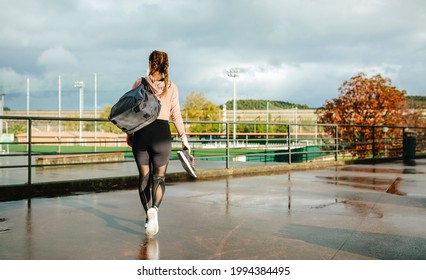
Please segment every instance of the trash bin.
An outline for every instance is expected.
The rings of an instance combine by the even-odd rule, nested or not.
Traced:
[[[403,135],[403,157],[404,163],[413,164],[414,162],[416,150],[416,132],[414,131],[405,131]]]

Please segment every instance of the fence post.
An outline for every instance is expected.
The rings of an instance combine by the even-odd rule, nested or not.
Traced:
[[[372,126],[372,138],[373,136],[372,143],[372,157],[374,161],[375,158],[376,151],[375,142],[375,126]]]
[[[336,125],[335,128],[336,129],[335,134],[335,161],[339,160],[338,159],[339,142],[339,137],[338,130],[339,132],[338,125]]]
[[[288,131],[288,142],[287,140],[288,144],[288,164],[291,164],[291,139],[290,124],[287,125]]]
[[[230,154],[229,149],[230,144],[229,141],[229,122],[227,122],[225,123],[226,129],[226,169],[229,169],[229,158]]]
[[[28,120],[28,129],[27,133],[28,141],[28,146],[27,153],[28,151],[27,158],[27,166],[28,174],[27,178],[28,180],[27,184],[30,185],[32,184],[32,180],[31,176],[32,170],[32,133],[31,134],[32,128],[32,120],[30,117]]]

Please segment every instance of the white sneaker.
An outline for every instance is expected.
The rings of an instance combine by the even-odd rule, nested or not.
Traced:
[[[189,152],[187,149],[183,149],[185,150],[179,151],[177,153],[183,167],[189,175],[193,177],[193,178],[197,178],[194,165],[194,158]]]
[[[147,212],[148,219],[148,223],[146,229],[146,234],[150,236],[156,235],[157,234],[159,229],[158,220],[158,211],[156,207],[151,207]]]

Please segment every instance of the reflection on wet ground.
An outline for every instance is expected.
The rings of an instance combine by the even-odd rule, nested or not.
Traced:
[[[160,260],[160,251],[158,242],[156,238],[146,236],[148,237],[145,237],[142,245],[140,250],[139,257],[140,260]]]
[[[379,191],[384,191],[388,193],[399,195],[405,195],[407,194],[398,190],[398,186],[402,178],[397,176],[395,179],[391,178],[387,179],[388,178],[381,178],[361,176],[334,176],[336,177],[328,176],[317,176],[318,179],[323,180],[329,184],[350,186],[356,188],[367,189]]]
[[[321,179],[331,184],[340,185],[344,185],[351,186],[355,188],[363,188],[382,191],[386,191],[392,183],[393,179],[378,178],[374,177],[356,176],[350,176],[345,175],[341,176],[318,176],[317,178]]]
[[[313,207],[318,209],[321,208],[330,207],[340,205],[342,205],[347,208],[350,209],[356,213],[360,216],[368,216],[372,217],[381,218],[383,217],[383,213],[377,208],[372,208],[370,204],[363,202],[355,200],[346,199],[344,200],[340,200],[336,199],[335,202],[327,204],[320,205]]]
[[[402,181],[406,181],[407,179],[402,178],[401,174],[411,174],[416,175],[425,174],[424,167],[423,169],[417,168],[408,168],[399,166],[399,168],[391,168],[378,165],[370,166],[361,166],[353,165],[351,166],[336,167],[336,171],[335,176],[317,176],[317,179],[321,180],[330,184],[348,186],[355,188],[366,189],[382,192],[383,191],[387,193],[403,196],[407,195],[407,193],[399,190],[399,186]],[[419,165],[423,165],[422,161]],[[356,174],[358,175],[351,175]]]
[[[0,203],[0,259],[203,259],[299,259],[426,259],[426,228],[424,224],[426,213],[426,192],[424,178],[425,164],[417,164],[413,172],[404,172],[405,167],[399,163],[380,166],[353,166],[291,172],[280,174],[246,177],[233,177],[168,184],[166,193],[159,213],[160,233],[154,238],[145,237],[144,222],[145,218],[137,190],[131,190],[51,198],[41,198]]]
[[[402,179],[399,177],[398,176],[387,190],[386,192],[389,193],[399,195],[405,195],[407,194],[398,190],[398,186],[400,182]]]
[[[5,225],[6,219],[4,218],[0,218],[0,233],[5,232],[11,230],[6,226]]]
[[[425,174],[425,171],[421,170],[418,170],[414,168],[402,168],[404,169],[389,168],[371,167],[360,166],[352,165],[353,166],[349,166],[339,167],[339,170],[344,171],[354,171],[358,172],[375,173],[379,173],[386,174],[390,173],[395,174]]]

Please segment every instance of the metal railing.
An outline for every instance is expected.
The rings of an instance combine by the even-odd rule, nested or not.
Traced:
[[[407,130],[415,132],[415,157],[426,150],[426,127],[394,127],[351,125],[310,124],[249,122],[235,122],[189,121],[185,124],[193,153],[198,162],[203,162],[211,169],[262,165],[304,162],[322,160],[355,159],[362,158],[381,159],[404,159],[406,146],[404,142]],[[133,163],[131,148],[127,146],[125,134],[105,133],[100,131],[99,125],[110,122],[105,119],[79,118],[17,117],[0,115],[0,119],[7,129],[0,134],[0,187],[5,185],[24,184],[29,185],[33,184],[33,175],[38,169],[81,165]],[[125,154],[123,160],[104,160],[97,162],[58,163],[38,164],[35,159],[42,157],[64,157],[78,155],[98,155],[118,152]],[[88,128],[83,131],[65,131],[64,126],[67,123],[84,122]],[[12,141],[10,131],[15,127],[19,127],[26,132],[15,134]],[[177,150],[180,146],[180,141],[173,132],[173,148]],[[237,128],[235,137],[231,132],[234,124]],[[171,160],[177,159],[172,153]]]

